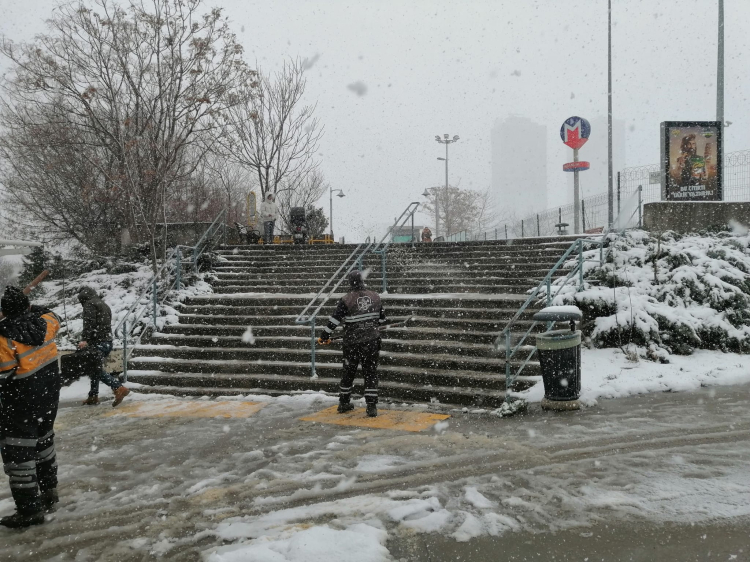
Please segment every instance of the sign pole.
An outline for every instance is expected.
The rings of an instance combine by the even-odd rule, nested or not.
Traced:
[[[573,174],[573,234],[581,234],[581,187],[578,181],[578,169]],[[578,148],[573,148],[573,162],[578,162]]]

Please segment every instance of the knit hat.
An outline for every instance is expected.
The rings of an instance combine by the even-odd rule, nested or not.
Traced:
[[[10,317],[18,316],[23,314],[30,308],[30,301],[23,291],[17,287],[11,286],[7,286],[3,295],[0,299],[0,308],[5,316]]]
[[[352,289],[361,289],[365,287],[364,279],[361,272],[357,270],[349,272],[348,277],[349,283]]]

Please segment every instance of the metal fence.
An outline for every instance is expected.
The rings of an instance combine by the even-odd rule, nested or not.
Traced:
[[[459,232],[446,237],[446,241],[462,241],[508,239],[527,237],[556,235],[565,230],[573,234],[574,214],[573,204],[568,204],[529,215],[520,220],[504,223],[482,232]],[[640,205],[661,200],[660,164],[624,168],[615,178],[615,190],[614,215],[619,216],[627,200],[634,196],[642,185]],[[723,197],[725,201],[750,201],[750,149],[725,154],[723,181]],[[606,192],[583,198],[581,202],[582,231],[595,232],[607,226],[608,212],[608,198]],[[561,224],[567,224],[567,227],[560,227]]]

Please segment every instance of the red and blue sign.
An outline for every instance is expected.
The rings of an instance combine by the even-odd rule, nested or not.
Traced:
[[[590,163],[585,161],[577,161],[573,162],[567,163],[563,165],[563,171],[567,172],[571,172],[584,171],[590,169]]]
[[[580,148],[587,142],[591,132],[591,128],[590,124],[586,119],[575,116],[573,116],[565,120],[560,130],[560,135],[564,143],[575,150]],[[569,172],[574,170],[565,170]]]

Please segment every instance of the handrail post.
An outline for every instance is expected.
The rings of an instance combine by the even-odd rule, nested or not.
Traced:
[[[153,324],[155,329],[157,326],[157,316],[158,294],[158,289],[157,280],[158,279],[154,278],[152,290],[153,315]]]
[[[583,243],[582,239],[578,239],[579,261],[579,291],[583,290],[584,280],[584,276],[583,267],[584,263],[583,252]]]
[[[123,319],[123,332],[122,330],[123,337],[123,382],[127,384],[127,364],[128,360],[127,345],[127,319]]]
[[[381,261],[382,283],[382,292],[385,293],[387,292],[387,249],[384,249],[381,253]]]
[[[178,292],[181,288],[181,266],[182,268],[181,260],[181,251],[178,247],[176,255],[176,280],[175,285]]]
[[[315,359],[316,349],[315,326],[315,315],[311,319],[311,378],[316,378],[316,366]]]
[[[511,378],[511,365],[510,361],[511,359],[510,351],[511,345],[511,337],[510,330],[506,330],[505,335],[506,361],[506,402],[510,402],[510,397],[509,393],[510,391],[510,387],[512,383]]]
[[[546,305],[550,307],[552,299],[551,296],[551,275],[549,275],[546,280]]]

